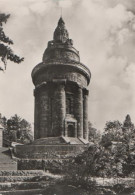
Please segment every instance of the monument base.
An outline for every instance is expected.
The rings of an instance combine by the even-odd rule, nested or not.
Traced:
[[[43,169],[42,162],[42,161],[46,162],[47,169],[52,170],[50,169],[54,169],[53,165],[54,163],[58,165],[59,168],[60,163],[64,163],[64,161],[67,161],[78,155],[87,149],[88,145],[84,144],[84,140],[76,138],[70,137],[47,137],[49,138],[36,139],[38,140],[33,141],[33,143],[25,145],[17,145],[14,149],[14,154],[18,159],[18,169]]]
[[[50,137],[46,138],[38,139],[29,144],[25,145],[16,145],[16,147],[14,149],[14,153],[17,158],[30,159],[50,159],[60,157],[65,159],[66,156],[78,155],[80,153],[84,151],[87,146],[83,141],[78,139],[79,138],[65,137]]]

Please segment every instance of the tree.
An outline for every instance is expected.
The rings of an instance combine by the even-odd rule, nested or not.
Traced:
[[[24,59],[25,58],[21,58],[15,54],[14,54],[13,50],[8,46],[11,44],[13,44],[13,42],[10,38],[5,35],[3,28],[3,23],[6,23],[10,16],[10,14],[8,14],[0,13],[0,55],[1,61],[4,63],[5,67],[6,70],[7,59],[8,60],[12,61],[16,63],[21,63]],[[0,66],[0,70],[3,70],[2,66],[1,68]]]
[[[133,123],[132,123],[130,115],[128,114],[125,118],[125,120],[124,120],[122,128],[123,132],[123,140],[128,143],[133,142],[135,141],[135,128]]]
[[[27,121],[24,119],[23,119],[16,114],[10,118],[7,122],[7,128],[9,133],[10,134],[8,135],[13,134],[14,139],[15,141],[15,133],[16,135],[16,141],[23,143],[28,143],[32,141],[33,139],[33,137],[31,131],[31,124]],[[13,140],[12,138],[11,142]],[[12,136],[8,136],[10,137]]]
[[[128,129],[133,130],[134,129],[134,125],[131,121],[131,118],[129,114],[128,114],[125,119],[123,123],[123,130],[130,130]]]
[[[123,138],[122,129],[122,125],[118,120],[116,121],[112,121],[106,122],[105,126],[105,130],[102,136],[101,143],[104,147],[106,147],[110,146],[113,141],[115,142],[116,141],[121,142]]]
[[[21,130],[25,130],[24,129],[28,131],[31,131],[31,124],[27,121],[24,119],[23,118],[20,122],[20,126]]]
[[[7,128],[7,120],[5,116],[3,116],[0,120],[1,125],[4,127],[4,130],[8,129]]]
[[[117,131],[121,130],[122,125],[117,119],[116,121],[112,121],[106,122],[105,127],[105,131],[107,132],[111,132],[115,133]]]
[[[9,131],[12,130],[16,130],[17,132],[20,128],[20,126],[21,118],[16,114],[10,118],[7,122],[7,127]]]
[[[108,166],[105,167],[111,167],[112,172],[110,172],[112,176],[123,176],[127,175],[133,171],[133,168],[135,171],[135,143],[135,132],[134,125],[131,121],[130,115],[127,115],[122,125],[119,121],[110,121],[106,123],[105,128],[104,134],[102,135],[101,144],[105,149],[107,151],[108,151],[108,159],[110,158],[111,160]],[[112,156],[109,157],[109,154],[110,155]]]
[[[22,119],[20,123],[20,139],[22,143],[28,143],[30,140],[30,142],[33,141],[33,138],[31,130],[31,124],[27,121],[24,119]]]
[[[95,128],[93,126],[91,122],[88,122],[89,138],[89,140],[90,142],[99,143],[100,139],[101,136],[99,131]]]

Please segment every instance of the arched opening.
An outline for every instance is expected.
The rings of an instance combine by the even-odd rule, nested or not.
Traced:
[[[69,124],[68,127],[68,137],[75,137],[75,128],[73,124]]]

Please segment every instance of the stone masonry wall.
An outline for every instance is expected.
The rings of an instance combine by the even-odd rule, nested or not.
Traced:
[[[84,76],[70,67],[69,69],[63,66],[63,68],[55,67],[59,69],[54,69],[54,71],[53,72],[51,68],[46,69],[46,72],[41,72],[37,77],[36,81],[38,84],[36,88],[35,99],[35,139],[37,139],[47,137],[53,137],[64,136],[65,134],[65,130],[66,108],[66,95],[71,93],[73,97],[73,103],[72,109],[73,107],[73,112],[72,114],[75,119],[77,122],[77,137],[87,139],[87,124],[86,126],[87,118],[87,105],[83,105],[83,89],[87,84],[87,80]],[[85,133],[84,134],[83,129],[85,129]],[[84,109],[86,109],[86,112],[84,112]],[[44,81],[49,81],[47,82]]]
[[[52,137],[65,136],[65,131],[67,131],[67,129],[65,130],[66,108],[66,96],[68,95],[72,95],[73,99],[72,100],[72,116],[77,122],[77,137],[87,139],[88,135],[88,124],[87,126],[88,120],[88,95],[83,92],[87,90],[85,90],[77,84],[75,83],[70,82],[66,82],[62,80],[55,79],[55,81],[50,82],[45,85],[46,86],[41,87],[35,95],[35,139],[37,139],[45,137]]]
[[[67,81],[72,81],[80,84],[85,87],[87,86],[87,80],[80,72],[75,70],[69,66],[68,68],[68,66],[64,66],[64,65],[60,67],[58,67],[54,65],[53,67],[48,67],[48,69],[45,69],[45,71],[40,72],[40,76],[39,74],[35,79],[35,84],[37,85],[41,83],[47,81],[45,82],[52,81],[54,79],[67,79]]]
[[[58,158],[59,155],[66,155],[71,153],[72,154],[76,155],[84,150],[85,147],[81,146],[83,145],[25,145],[21,146],[17,145],[14,151],[16,157],[20,158],[24,158],[27,159],[27,158],[31,159],[36,158],[34,159],[51,158]]]

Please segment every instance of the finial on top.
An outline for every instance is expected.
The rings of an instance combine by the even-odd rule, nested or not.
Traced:
[[[61,18],[62,16],[62,6],[61,8]]]
[[[65,23],[62,17],[61,16],[58,22],[58,26],[63,25],[65,25]]]
[[[54,39],[56,42],[60,42],[65,43],[69,38],[68,32],[65,26],[65,23],[62,17],[61,16],[58,22],[58,24],[54,32]]]

